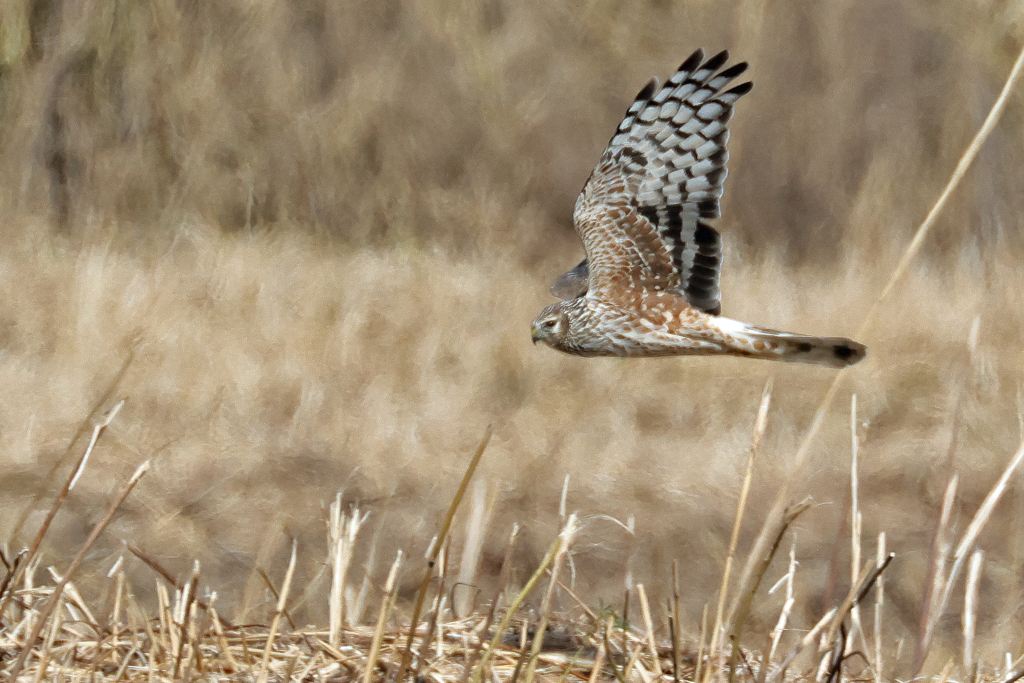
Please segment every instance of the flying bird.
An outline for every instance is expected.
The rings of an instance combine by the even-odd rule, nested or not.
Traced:
[[[550,292],[563,300],[545,308],[532,323],[532,340],[578,356],[648,357],[686,355],[727,355],[844,367],[857,363],[866,356],[866,346],[846,338],[809,336],[758,327],[720,316],[721,236],[704,221],[720,217],[719,203],[726,174],[728,127],[735,102],[753,88],[750,82],[724,89],[748,68],[745,62],[721,70],[730,56],[724,51],[705,61],[702,49],[689,57],[662,88],[655,78],[637,95],[575,203],[574,225],[585,246],[586,258],[554,282]]]

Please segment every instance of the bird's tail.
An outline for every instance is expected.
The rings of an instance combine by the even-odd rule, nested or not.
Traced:
[[[867,356],[867,347],[848,338],[834,337],[816,337],[757,327],[729,319],[719,317],[712,319],[728,341],[730,351],[736,355],[788,362],[815,364],[841,368],[856,364]]]

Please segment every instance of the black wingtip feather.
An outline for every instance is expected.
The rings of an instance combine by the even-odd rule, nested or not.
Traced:
[[[729,54],[728,50],[723,50],[711,58],[701,66],[703,69],[709,69],[713,72],[718,70],[721,66],[727,62],[729,58]]]
[[[658,79],[654,78],[646,84],[636,96],[635,100],[646,100],[650,99],[658,88]]]
[[[699,215],[702,218],[719,218],[721,213],[720,210],[719,201],[715,198],[710,200],[704,200],[697,203]]]
[[[753,86],[753,82],[748,82],[741,84],[736,86],[725,92],[725,94],[733,94],[737,96],[741,96],[747,94],[752,90]]]
[[[704,290],[715,286],[717,271],[715,267],[709,267],[695,262],[691,269],[691,278],[687,285],[687,290],[696,293],[700,293]]]
[[[677,72],[691,72],[697,68],[703,59],[704,53],[703,49],[699,48],[690,55],[680,66]]]
[[[748,62],[741,62],[732,66],[718,74],[718,78],[723,78],[732,79],[745,72],[748,67]]]
[[[687,284],[686,289],[686,294],[687,298],[693,297],[696,300],[713,303],[718,297],[719,291],[717,275],[717,268],[712,270],[710,275],[702,268],[694,272]]]
[[[720,236],[718,232],[709,226],[701,222],[698,222],[694,235],[695,242],[701,246],[706,246],[716,244],[720,240]]]
[[[693,262],[695,266],[699,266],[711,269],[717,269],[720,265],[720,260],[717,256],[698,253],[693,256]]]

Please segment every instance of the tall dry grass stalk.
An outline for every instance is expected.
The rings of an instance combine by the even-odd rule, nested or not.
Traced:
[[[402,552],[399,551],[392,565],[385,583],[381,600],[381,604],[368,655],[362,678],[363,683],[370,683],[373,679],[376,670],[387,623],[394,606],[396,582],[402,561]],[[411,635],[415,629],[410,629]]]
[[[952,547],[950,529],[951,517],[959,479],[953,474],[948,482],[943,497],[941,510],[933,538],[924,596],[922,601],[917,639],[915,645],[914,670],[918,672],[923,665],[930,647],[937,619],[942,610],[935,607],[941,603],[941,592],[946,580],[947,563]]]
[[[863,567],[862,539],[887,531],[875,567],[890,548],[901,553],[871,624],[856,611],[848,643],[870,656],[876,680],[905,674],[911,665],[896,643],[913,643],[940,666],[964,646],[944,606],[957,503],[980,506],[1018,427],[1021,311],[1019,172],[1024,155],[1016,90],[1019,11],[1014,3],[824,3],[785,9],[754,2],[541,4],[405,2],[107,3],[0,2],[0,203],[5,217],[0,265],[0,534],[9,539],[0,612],[23,642],[49,593],[32,574],[39,565],[65,567],[136,462],[150,457],[154,465],[68,585],[57,631],[41,630],[37,647],[52,635],[56,655],[91,597],[112,590],[107,571],[129,542],[123,569],[138,630],[122,624],[96,645],[123,676],[167,677],[207,666],[258,677],[268,632],[233,624],[274,620],[281,595],[266,577],[286,574],[288,536],[301,542],[292,581],[302,594],[282,609],[267,677],[359,678],[373,634],[361,617],[388,575],[376,558],[416,557],[451,508],[442,487],[464,473],[453,453],[472,448],[484,424],[497,425],[479,475],[492,493],[435,544],[436,562],[396,577],[396,614],[435,609],[385,635],[377,661],[431,676],[431,653],[464,650],[502,676],[527,666],[486,645],[570,513],[633,520],[628,539],[585,524],[567,561],[572,591],[554,588],[549,624],[573,609],[610,668],[581,655],[583,677],[668,672],[669,661],[652,659],[647,611],[671,598],[673,673],[687,680],[724,678],[722,639],[738,624],[749,634],[734,652],[755,644],[773,650],[755,674],[764,679],[847,586],[826,587],[827,565]],[[870,320],[871,359],[833,384],[821,369],[694,358],[636,363],[565,358],[530,346],[525,331],[553,277],[581,256],[570,218],[573,199],[635,89],[700,44],[748,59],[757,88],[732,122],[731,165],[720,228],[727,244],[723,290],[729,316],[815,333],[851,334]],[[973,649],[976,662],[1019,649],[1020,617],[994,596],[1016,595],[1016,522],[998,507],[962,559],[986,550]],[[784,561],[764,564],[778,524],[779,506],[811,494],[818,503],[799,522],[786,596],[750,589],[755,574],[769,585],[788,573]],[[756,469],[743,484],[750,434],[742,407],[753,405],[770,374],[776,382]],[[621,604],[623,566],[640,607],[647,634],[607,628],[595,605]],[[59,508],[46,508],[101,416],[127,398]],[[332,501],[366,521],[345,551],[320,532],[322,509]],[[857,395],[856,463],[835,456],[809,466],[815,452],[846,453],[850,415],[833,400],[846,391]],[[851,544],[839,546],[830,511],[850,491]],[[737,490],[743,517],[766,521],[759,541],[738,524]],[[479,616],[463,599],[473,593],[488,616],[464,629],[458,615]],[[453,596],[441,594],[458,573],[475,584]],[[217,600],[196,592],[195,558]],[[288,621],[328,625],[307,640]],[[928,553],[936,517],[949,542]],[[959,495],[944,508],[943,488],[954,471]],[[552,654],[541,652],[534,671],[546,678]],[[205,619],[213,620],[216,640],[198,641]],[[962,342],[969,335],[974,347],[964,374]],[[988,111],[989,115],[967,154],[962,149]],[[948,471],[935,468],[935,453],[948,453]],[[681,579],[668,586],[669,563]]]
[[[540,619],[533,636],[525,678],[526,683],[534,683],[536,663],[542,647],[547,630],[553,605],[553,598],[555,589],[558,584],[558,577],[565,562],[573,542],[579,530],[579,523],[575,513],[571,513],[567,519],[563,528],[559,535],[557,550],[554,556],[550,571],[550,578],[540,606]]]
[[[150,467],[148,460],[138,467],[109,506],[106,514],[93,528],[85,543],[72,560],[62,579],[58,582],[46,605],[40,612],[31,631],[25,640],[9,672],[9,679],[15,682],[28,657],[33,651],[37,640],[49,617],[63,598],[64,589],[82,563],[93,544],[109,523],[117,510]]]
[[[837,608],[831,608],[800,640],[790,653],[783,659],[778,668],[768,679],[768,683],[774,683],[785,679],[786,671],[800,653],[817,639],[819,635],[832,620],[838,612]]]
[[[975,550],[972,554],[965,586],[964,609],[962,624],[964,644],[963,651],[963,665],[966,670],[971,672],[971,677],[976,678],[975,664],[975,639],[977,620],[977,599],[983,559],[983,554],[981,550]]]
[[[754,461],[767,427],[768,411],[771,403],[772,381],[770,378],[764,387],[755,422],[744,476],[737,504],[736,514],[730,539],[728,552],[724,566],[710,645],[710,651],[717,651],[724,636],[723,631],[729,627],[723,623],[724,612],[731,575],[733,562],[737,549],[741,527],[752,480]]]
[[[478,480],[473,489],[471,506],[466,522],[465,540],[462,550],[458,578],[458,582],[462,589],[454,595],[454,607],[457,618],[464,618],[474,610],[475,597],[471,588],[477,584],[477,573],[487,533],[489,513],[487,509],[488,485]]]
[[[494,631],[494,635],[472,674],[472,682],[478,683],[489,676],[489,666],[497,647],[515,616],[517,610],[539,581],[556,560],[564,557],[566,542],[572,540],[577,530],[577,523],[574,515],[570,515],[563,530],[554,542],[537,568],[518,594],[510,601],[505,614]],[[525,639],[525,628],[522,634]]]
[[[878,296],[873,301],[858,330],[856,337],[864,339],[873,326],[883,303],[887,301],[896,284],[902,280],[911,264],[920,251],[925,239],[951,196],[977,157],[979,152],[1001,118],[1007,102],[1024,68],[1024,49],[1022,49],[1012,67],[999,94],[978,131],[963,153],[947,183],[922,223],[918,227]],[[791,477],[795,477],[801,470],[811,451],[811,447],[823,424],[826,414],[837,394],[845,373],[837,373],[828,388],[803,439],[790,467]],[[771,511],[765,521],[740,580],[740,586],[746,585],[757,559],[764,551],[767,543],[770,526],[780,514],[788,498],[790,485],[788,480],[777,495]],[[738,605],[734,602],[733,613]]]
[[[788,570],[781,581],[785,586],[785,599],[776,624],[771,633],[771,641],[758,675],[758,683],[764,683],[769,670],[772,665],[783,634],[786,629],[795,601],[793,587],[797,564],[796,559],[796,548],[795,541],[790,550]]]
[[[731,575],[732,565],[736,552],[748,495],[753,474],[754,461],[767,425],[768,411],[771,400],[772,381],[770,378],[763,390],[753,431],[745,472],[738,499],[736,513],[721,582],[714,624],[709,645],[709,654],[720,653],[725,633],[732,626],[723,622],[724,611]],[[739,646],[739,635],[742,630],[744,614],[732,635],[733,640],[732,645],[733,656],[730,666],[730,683],[734,678],[735,655]]]
[[[32,566],[43,540],[48,532],[56,515],[62,506],[84,469],[94,448],[102,434],[116,416],[123,404],[123,400],[99,423],[95,426],[89,443],[72,470],[70,475],[63,487],[57,495],[26,554],[19,556],[19,560],[17,565],[4,582],[5,586],[11,586],[17,584],[26,568]],[[9,605],[12,593],[8,592],[0,601],[0,614],[4,613]],[[21,525],[19,521],[17,532]],[[72,442],[77,440],[77,436]]]
[[[875,658],[872,664],[875,682],[879,683],[883,678],[883,654],[882,650],[883,636],[883,614],[885,598],[884,588],[885,584],[885,577],[880,575],[876,584],[875,595],[873,633],[874,654]],[[876,558],[877,562],[876,566],[879,572],[882,568],[884,559],[888,554],[886,548],[886,539],[885,532],[880,532],[878,537]]]
[[[426,554],[427,566],[413,605],[410,629],[402,659],[396,678],[401,679],[411,662],[412,654],[412,646],[426,594],[440,554],[445,544],[457,511],[492,436],[492,427],[488,426],[480,443],[466,470],[438,533],[434,538]]]
[[[342,511],[342,494],[340,491],[329,509],[329,559],[332,572],[329,605],[329,642],[332,647],[338,647],[340,643],[341,628],[346,615],[345,592],[354,550],[360,529],[367,519],[368,514],[362,515],[357,504],[346,513]]]
[[[282,617],[285,613],[285,608],[291,587],[296,565],[297,549],[297,542],[293,540],[288,567],[279,596],[274,616],[270,626],[267,642],[264,651],[258,679],[258,683],[267,683],[269,670],[269,664],[272,654],[274,640],[280,626]]]
[[[953,561],[944,585],[939,605],[939,613],[945,608],[950,594],[968,556],[975,545],[982,530],[991,518],[994,509],[1006,491],[1010,479],[1024,459],[1024,440],[1013,456],[999,479],[994,485],[975,514],[964,533],[953,554]]]

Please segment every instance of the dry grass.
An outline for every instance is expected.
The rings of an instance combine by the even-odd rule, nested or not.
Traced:
[[[121,561],[111,568],[102,612],[88,607],[72,580],[86,554],[150,465],[142,465],[123,487],[62,577],[51,570],[57,586],[34,586],[35,554],[18,555],[3,582],[3,632],[0,649],[14,661],[7,669],[10,681],[102,677],[108,680],[192,680],[197,677],[250,681],[357,680],[369,683],[383,673],[384,679],[403,680],[407,671],[417,680],[461,681],[566,679],[662,680],[727,681],[841,680],[844,668],[882,679],[877,645],[874,659],[854,644],[860,625],[855,611],[874,588],[877,613],[882,611],[881,580],[894,555],[869,560],[840,605],[831,608],[781,660],[773,657],[792,603],[787,601],[768,657],[737,648],[747,611],[733,623],[715,622],[734,641],[727,669],[722,642],[714,638],[705,655],[703,632],[696,657],[688,646],[685,658],[677,630],[670,629],[668,643],[655,623],[643,583],[636,586],[642,609],[642,630],[607,608],[598,613],[579,602],[580,615],[552,617],[552,599],[558,589],[579,600],[558,578],[580,530],[577,514],[570,514],[544,559],[519,592],[508,583],[492,598],[489,607],[461,620],[446,610],[450,524],[490,439],[489,432],[478,447],[424,564],[426,572],[410,622],[391,624],[403,554],[400,549],[384,583],[375,627],[297,628],[288,606],[298,556],[294,540],[281,590],[264,574],[277,605],[270,626],[233,624],[215,611],[216,594],[199,599],[200,566],[197,561],[187,585],[166,577],[174,589],[173,600],[164,584],[157,582],[157,615],[147,616],[136,600]],[[1001,667],[984,667],[973,659],[974,610],[982,552],[977,550],[972,559],[961,671],[975,681],[1014,681],[1024,675],[1009,654]],[[791,525],[811,506],[806,502],[786,512],[769,554],[760,560],[759,583]],[[343,609],[339,597],[349,592],[344,575],[335,575],[327,593],[332,613]],[[345,516],[332,509],[330,536],[337,539],[360,515],[356,508]],[[548,573],[539,612],[521,609]],[[434,606],[421,626],[419,607],[431,592]],[[678,623],[678,607],[670,600],[660,616]],[[985,504],[970,527],[984,526],[992,507]],[[794,676],[792,668],[804,650],[813,656]],[[988,497],[995,501],[1004,491],[1006,474]],[[787,578],[791,598],[795,563],[791,557]],[[1024,443],[1006,473],[1013,472],[1024,453]],[[763,428],[764,402],[754,440],[756,445]],[[939,679],[946,681],[954,662],[950,658]],[[162,574],[158,562],[132,551]],[[755,585],[745,596],[746,607],[759,591]],[[308,584],[299,604],[310,597]],[[970,529],[964,540],[976,537]]]
[[[124,538],[184,578],[194,557],[202,561],[204,583],[220,594],[219,605],[236,622],[269,620],[274,601],[254,567],[281,576],[288,536],[301,541],[296,583],[311,595],[295,608],[297,623],[327,623],[324,524],[324,507],[338,489],[370,513],[350,572],[354,602],[366,571],[373,596],[397,547],[420,557],[434,532],[468,450],[488,421],[496,424],[495,441],[481,467],[483,552],[476,583],[490,594],[513,522],[524,527],[513,557],[519,582],[557,528],[562,478],[569,474],[568,506],[586,519],[576,547],[573,590],[591,604],[619,604],[627,570],[662,605],[672,559],[683,563],[681,604],[684,633],[695,634],[703,605],[714,600],[761,383],[774,376],[776,389],[749,502],[749,519],[763,516],[830,376],[817,370],[736,360],[626,363],[565,358],[528,346],[523,330],[537,303],[537,281],[502,263],[458,262],[444,255],[333,254],[297,237],[234,238],[208,234],[183,235],[165,256],[148,262],[103,247],[78,250],[46,242],[3,256],[8,277],[9,305],[25,312],[62,297],[77,303],[47,308],[54,316],[20,320],[4,370],[4,424],[25,426],[4,433],[9,475],[3,479],[10,526],[38,488],[57,489],[44,475],[133,346],[136,355],[110,402],[126,398],[43,546],[49,563],[78,546],[121,478],[148,457],[154,466],[91,555],[93,570],[80,579],[83,591],[99,595]],[[1017,392],[1021,356],[1013,341],[1020,324],[1019,275],[1008,265],[995,276],[1014,285],[980,292],[969,269],[946,275],[945,287],[926,269],[917,269],[887,313],[904,323],[868,338],[873,356],[847,380],[858,393],[861,436],[860,502],[865,539],[885,530],[899,558],[887,585],[886,646],[893,667],[909,658],[929,564],[930,535],[940,506],[955,395],[962,415],[953,466],[962,476],[959,518],[968,520],[1018,439]],[[843,517],[849,436],[842,402],[826,425],[795,495],[813,494],[820,503],[798,522],[798,601],[790,621],[797,630],[817,621],[822,600],[837,600],[848,543],[834,541]],[[986,564],[978,599],[977,654],[985,662],[1016,646],[1018,489],[1013,485],[981,539]],[[823,275],[800,286],[768,265],[736,270],[726,293],[742,317],[842,333],[855,326],[828,307],[833,291]],[[129,556],[125,567],[143,604],[154,601],[150,569]],[[769,632],[781,602],[760,596],[748,633]],[[767,281],[790,293],[763,306],[737,293]],[[879,286],[852,269],[835,277],[865,295]],[[938,652],[957,652],[959,639],[941,627]],[[983,319],[973,357],[966,342],[975,314]],[[634,537],[601,516],[634,517]],[[21,544],[38,525],[52,492],[26,526]],[[455,526],[456,539],[472,536],[467,519]],[[755,523],[741,533],[741,547],[748,547]],[[403,575],[404,591],[412,590],[416,573]]]
[[[582,521],[561,582],[595,614],[559,587],[550,608],[565,624],[576,625],[589,639],[584,656],[656,670],[644,629],[602,637],[611,605],[622,616],[624,587],[644,584],[659,647],[670,647],[665,601],[673,597],[671,566],[681,569],[674,627],[690,656],[708,642],[761,389],[771,377],[775,389],[736,547],[744,561],[832,375],[820,369],[711,359],[623,362],[559,356],[527,344],[527,323],[546,301],[546,284],[581,251],[568,226],[574,197],[631,94],[654,73],[664,75],[699,43],[751,61],[756,88],[737,111],[722,231],[730,237],[723,285],[726,313],[735,318],[810,333],[854,335],[996,94],[1018,50],[1023,17],[1016,3],[830,3],[784,10],[765,3],[15,2],[0,5],[0,538],[9,539],[8,557],[31,541],[95,422],[124,398],[42,545],[42,563],[63,572],[130,473],[149,459],[153,466],[87,555],[74,582],[101,623],[46,630],[54,668],[94,664],[115,677],[129,650],[155,648],[159,676],[184,665],[259,677],[265,651],[269,671],[362,677],[391,561],[400,548],[407,558],[385,603],[408,615],[420,578],[420,561],[443,518],[469,453],[489,423],[495,434],[442,559],[451,569],[447,610],[439,601],[433,639],[474,643],[497,588],[523,586],[572,512]],[[1011,476],[976,545],[985,552],[969,572],[970,609],[958,621],[965,587],[958,582],[944,598],[934,567],[948,554],[963,565],[974,547],[953,547],[1010,460],[1022,433],[1024,152],[1020,93],[1011,97],[1003,120],[864,340],[872,350],[866,362],[849,373],[789,497],[817,502],[794,523],[793,602],[780,590],[764,593],[787,573],[784,557],[767,566],[762,590],[755,596],[743,644],[782,661],[873,561],[879,531],[898,557],[886,571],[882,619],[854,617],[851,645],[886,663],[878,678],[912,674],[924,624],[935,631],[924,672],[959,676],[961,656],[998,678],[1018,665],[1003,662],[1021,655],[1024,497]],[[186,584],[200,560],[199,587],[233,623],[280,624],[266,650],[266,630],[221,639],[191,597],[160,596],[151,567],[124,551],[123,540]],[[15,648],[47,591],[41,569],[21,582],[25,607],[3,614],[3,648]],[[339,537],[325,533],[330,500],[370,513],[343,562]],[[292,539],[298,540],[288,624],[263,576],[284,577]],[[849,394],[856,392],[859,468],[856,505],[851,508]],[[139,605],[118,617],[102,596],[130,589]],[[396,628],[385,628],[381,653],[394,661]],[[642,625],[644,609],[631,591],[628,617]],[[950,474],[959,476],[936,541]],[[717,649],[701,678],[721,672]],[[79,607],[63,606],[64,619],[82,621]],[[942,616],[922,606],[948,602]]]

